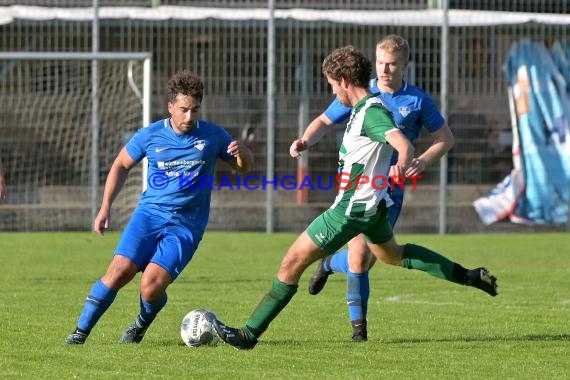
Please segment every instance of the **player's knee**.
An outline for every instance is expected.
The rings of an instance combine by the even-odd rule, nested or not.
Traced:
[[[293,273],[297,272],[299,267],[300,267],[300,261],[301,261],[299,256],[295,254],[290,254],[288,253],[283,259],[281,264],[280,271],[288,273]]]
[[[356,273],[362,273],[367,271],[368,267],[369,259],[367,253],[362,253],[364,254],[357,254],[351,255],[349,262],[349,265],[351,272]]]
[[[148,301],[152,302],[160,298],[170,283],[172,282],[172,278],[167,270],[154,263],[150,263],[145,270],[141,278],[140,287],[140,291],[143,298]]]
[[[124,286],[131,281],[138,271],[137,266],[131,261],[125,258],[119,257],[116,256],[110,265],[102,280],[106,285],[113,289],[118,290]]]
[[[356,273],[360,273],[368,270],[370,259],[371,253],[367,245],[355,245],[349,248],[349,263],[351,271]]]
[[[304,271],[310,264],[308,256],[299,251],[292,250],[290,249],[283,259],[279,271],[279,277],[287,278],[291,281],[296,279],[298,280]]]
[[[168,283],[159,278],[149,276],[149,277],[141,279],[140,289],[140,293],[144,300],[148,302],[153,302],[161,298],[167,287]]]
[[[140,294],[143,299],[147,302],[152,303],[160,299],[164,291],[160,291],[156,288],[150,287],[144,287],[144,288],[141,286]]]
[[[348,242],[349,251],[352,251],[360,253],[364,253],[368,251],[368,247],[366,239],[362,235],[358,235]]]

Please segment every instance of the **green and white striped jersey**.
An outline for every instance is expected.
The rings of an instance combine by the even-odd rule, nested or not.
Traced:
[[[331,208],[343,212],[345,216],[358,217],[369,217],[375,215],[379,204],[382,199],[386,199],[388,207],[392,202],[387,194],[388,186],[388,175],[393,148],[386,141],[387,134],[398,130],[390,112],[385,108],[377,93],[368,95],[354,106],[344,134],[342,144],[339,151],[339,171],[337,175],[339,192]]]

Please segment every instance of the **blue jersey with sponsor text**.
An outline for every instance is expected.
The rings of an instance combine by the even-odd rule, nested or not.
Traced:
[[[422,127],[424,127],[431,133],[435,132],[443,126],[445,121],[431,97],[421,89],[417,87],[404,82],[402,87],[396,92],[392,94],[380,91],[377,85],[377,79],[372,79],[369,84],[370,90],[374,93],[378,92],[384,106],[391,111],[394,121],[401,132],[412,142],[418,137]],[[352,109],[343,105],[336,98],[324,112],[327,117],[335,123],[341,123],[349,117]],[[396,162],[393,156],[393,163]]]
[[[132,159],[138,162],[146,156],[148,160],[148,167],[147,188],[141,196],[139,202],[139,207],[144,207],[168,219],[174,219],[204,230],[208,222],[212,185],[203,182],[205,178],[213,179],[217,158],[229,161],[233,158],[227,152],[228,146],[233,139],[222,127],[202,120],[198,120],[193,130],[186,134],[177,134],[173,129],[168,118],[154,122],[145,128],[139,129],[126,145],[127,152]]]

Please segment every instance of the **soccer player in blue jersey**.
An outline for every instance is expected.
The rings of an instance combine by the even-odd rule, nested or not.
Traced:
[[[247,172],[252,162],[252,153],[243,144],[235,140],[221,127],[198,118],[203,96],[203,84],[199,77],[192,72],[183,70],[175,74],[168,83],[168,109],[170,117],[153,123],[139,130],[122,149],[116,158],[108,174],[100,210],[94,221],[94,231],[102,235],[109,227],[112,204],[123,185],[130,170],[146,156],[148,160],[148,183],[131,218],[122,235],[106,273],[92,287],[87,297],[75,330],[65,339],[68,344],[83,344],[98,321],[113,302],[119,290],[133,279],[137,272],[142,271],[140,286],[140,313],[119,339],[123,343],[140,343],[150,325],[167,302],[166,289],[180,274],[192,258],[204,233],[210,212],[211,184],[217,159],[223,159],[239,172]]]
[[[434,141],[429,148],[413,160],[404,175],[411,177],[420,175],[429,164],[437,161],[454,146],[454,138],[452,132],[431,98],[423,90],[408,83],[404,79],[410,55],[409,45],[406,39],[398,35],[388,35],[378,42],[376,48],[376,66],[377,78],[370,80],[369,85],[372,92],[378,92],[383,103],[391,112],[395,122],[402,133],[412,142],[418,137],[422,128],[426,128]],[[355,238],[348,243],[348,248],[341,251],[320,261],[316,270],[309,280],[309,293],[315,295],[323,289],[329,275],[335,272],[347,273],[347,289],[346,298],[353,331],[353,341],[367,341],[367,309],[370,290],[368,271],[374,264],[376,259],[370,252],[362,235]],[[304,150],[315,143],[331,125],[345,121],[351,113],[351,108],[344,106],[336,98],[323,114],[310,123],[302,138]],[[390,194],[393,204],[388,210],[390,225],[394,227],[403,205],[404,188],[398,185],[393,185]],[[480,283],[483,290],[494,296],[497,290],[489,283],[484,281]],[[485,268],[476,268],[470,275],[477,275],[484,279],[490,278]],[[299,157],[299,149],[295,141],[289,150],[292,157]],[[397,161],[398,153],[394,152],[392,163]]]
[[[373,64],[351,45],[333,51],[323,62],[322,69],[333,91],[340,103],[352,108],[351,115],[346,127],[339,153],[340,173],[348,176],[350,185],[339,186],[339,192],[333,204],[310,223],[288,250],[270,289],[255,308],[250,317],[241,328],[229,327],[216,318],[212,324],[222,340],[237,349],[252,349],[273,320],[287,305],[296,293],[301,275],[308,266],[319,259],[332,254],[357,235],[364,234],[374,255],[385,263],[428,272],[436,276],[461,284],[476,286],[467,275],[467,271],[440,254],[418,245],[412,244],[398,245],[389,222],[388,207],[392,203],[385,187],[377,186],[369,181],[359,181],[361,177],[394,176],[405,175],[412,162],[414,149],[410,141],[395,124],[390,112],[383,105],[377,93],[372,94],[368,86]],[[302,152],[307,146],[306,142],[299,139],[294,142],[294,148]],[[391,160],[394,149],[399,152],[397,160],[392,166]],[[494,278],[488,282],[495,283]]]

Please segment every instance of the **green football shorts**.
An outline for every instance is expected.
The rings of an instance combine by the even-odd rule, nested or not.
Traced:
[[[393,236],[393,232],[389,223],[388,210],[383,200],[378,207],[378,213],[371,217],[347,217],[343,212],[333,209],[328,209],[313,220],[306,230],[309,236],[318,247],[329,254],[333,254],[341,248],[354,237],[361,233],[365,235],[368,241],[372,243],[382,243],[390,240]]]

